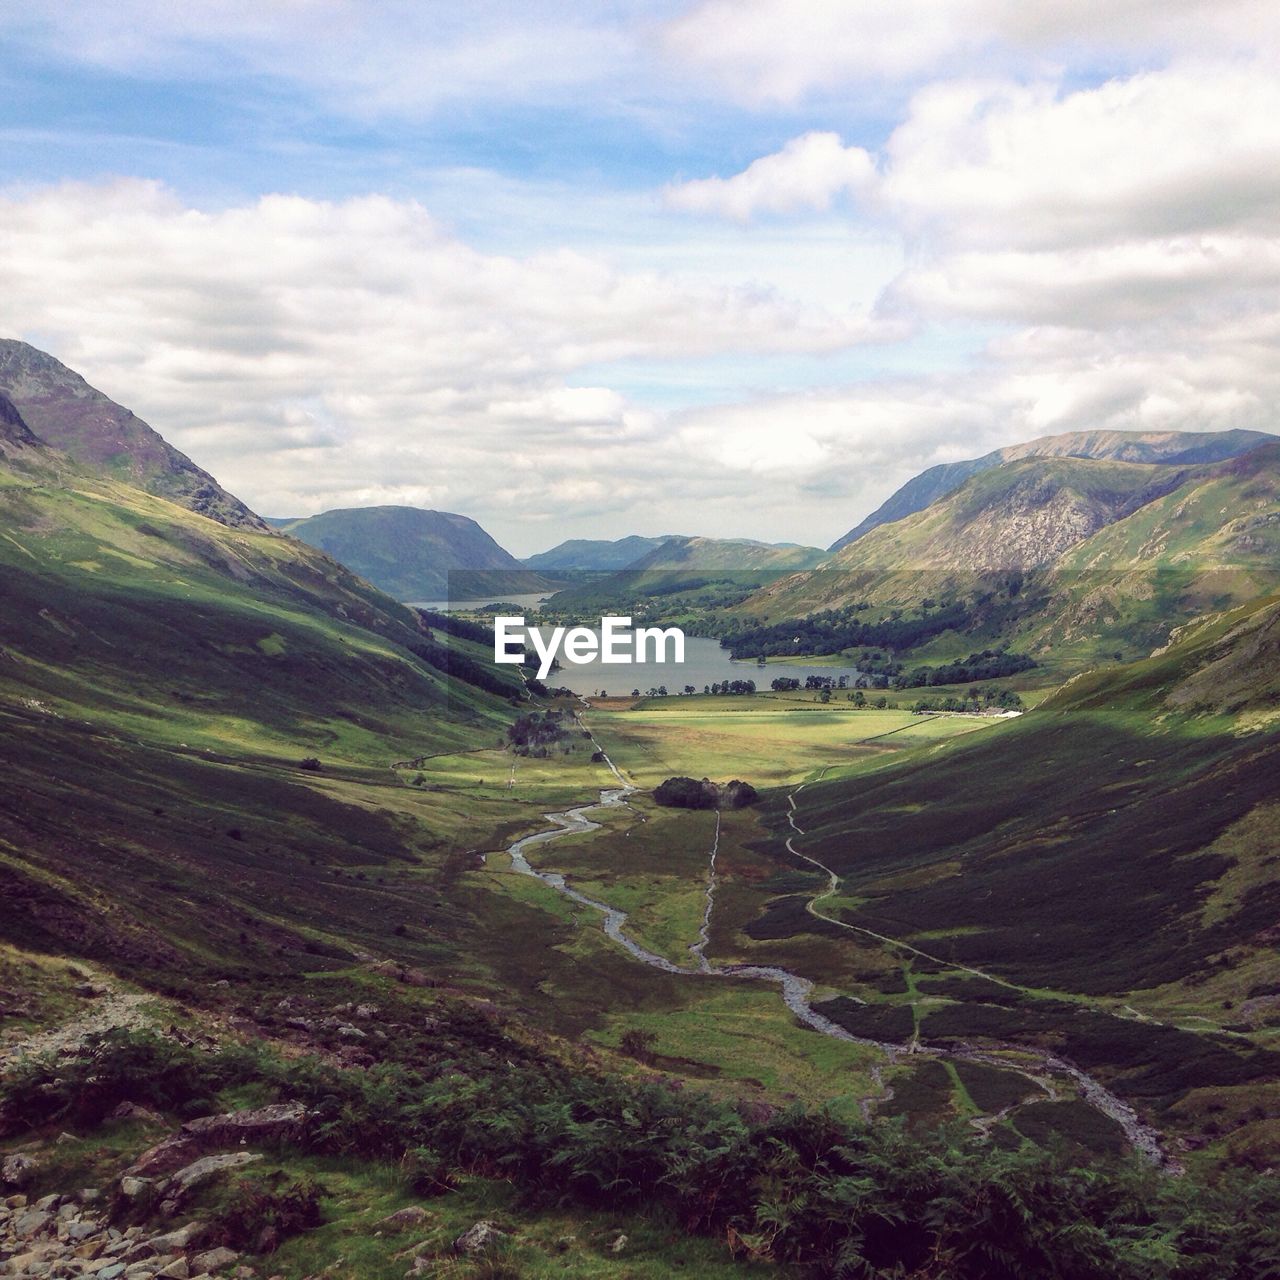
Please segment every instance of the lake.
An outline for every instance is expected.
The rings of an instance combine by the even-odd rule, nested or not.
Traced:
[[[670,694],[679,693],[685,685],[692,685],[700,694],[706,685],[737,679],[753,679],[759,689],[767,690],[774,678],[791,677],[803,681],[808,675],[820,675],[838,679],[841,675],[848,676],[850,687],[859,673],[855,667],[784,662],[771,662],[762,668],[753,661],[732,661],[716,639],[686,636],[684,662],[607,664],[597,661],[576,665],[563,660],[560,669],[547,675],[546,682],[551,687],[566,687],[579,694],[591,695],[601,691],[623,696],[638,688],[643,692],[665,684]],[[545,641],[550,639],[550,628],[540,628]]]

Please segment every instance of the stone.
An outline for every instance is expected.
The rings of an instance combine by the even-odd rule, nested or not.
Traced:
[[[101,1190],[96,1188],[81,1188],[76,1195],[81,1204],[87,1205],[98,1202],[101,1198]]]
[[[155,1186],[154,1179],[126,1174],[121,1177],[119,1185],[120,1194],[127,1200],[135,1200],[149,1192]]]
[[[308,1119],[308,1113],[301,1103],[279,1103],[260,1108],[197,1118],[182,1125],[182,1133],[208,1145],[236,1145],[247,1142],[278,1141],[296,1136]]]
[[[114,1262],[109,1265],[101,1269],[96,1272],[97,1280],[116,1280],[116,1277],[123,1276],[126,1270],[126,1265],[122,1262]]]
[[[0,1179],[6,1186],[20,1187],[26,1184],[34,1173],[37,1166],[36,1161],[31,1157],[22,1153],[16,1153],[5,1158],[0,1164]]]
[[[5,1203],[7,1208],[14,1210],[27,1207],[28,1201],[28,1196],[20,1194],[14,1194],[6,1198]]]
[[[507,1239],[507,1234],[498,1228],[496,1224],[489,1220],[480,1220],[453,1241],[453,1248],[456,1253],[473,1256],[485,1253]]]
[[[165,1280],[188,1280],[190,1273],[189,1263],[185,1257],[180,1257],[161,1269],[157,1274]]]
[[[52,1211],[59,1204],[61,1197],[56,1194],[51,1194],[43,1197],[35,1202],[34,1208],[39,1211]]]
[[[212,1272],[223,1269],[237,1261],[240,1255],[236,1251],[222,1246],[197,1254],[190,1261],[190,1265],[200,1272]]]
[[[366,1032],[350,1024],[341,1024],[337,1029],[338,1036],[348,1039],[357,1039],[361,1040],[366,1038]]]
[[[190,1163],[201,1154],[200,1144],[187,1135],[178,1132],[145,1151],[125,1172],[125,1177],[150,1178],[170,1173]]]
[[[15,1237],[20,1240],[28,1240],[45,1231],[52,1221],[52,1217],[49,1213],[32,1208],[16,1217],[12,1225],[12,1230]]]
[[[431,1216],[430,1212],[421,1206],[411,1205],[394,1212],[378,1222],[379,1227],[389,1227],[394,1230],[403,1230],[419,1224],[425,1219]]]
[[[167,1253],[183,1250],[191,1246],[201,1238],[207,1229],[206,1224],[199,1221],[192,1221],[177,1229],[149,1238],[147,1243],[157,1253]]]
[[[620,1232],[613,1241],[607,1247],[611,1253],[618,1254],[624,1251],[628,1244],[628,1236]]]
[[[125,1101],[119,1104],[111,1114],[111,1119],[122,1120],[134,1120],[154,1124],[164,1124],[164,1119],[157,1112],[129,1101]]]
[[[237,1168],[260,1161],[264,1158],[260,1153],[237,1151],[237,1152],[206,1156],[174,1173],[165,1186],[166,1196],[189,1193],[193,1188],[228,1169]]]

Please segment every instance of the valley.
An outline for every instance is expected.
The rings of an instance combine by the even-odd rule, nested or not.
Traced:
[[[1276,758],[1280,749],[1280,599],[1272,589],[1275,446],[1202,462],[1020,457],[980,469],[921,512],[866,532],[837,554],[871,558],[834,572],[809,548],[679,538],[640,548],[647,566],[613,575],[617,543],[587,548],[599,566],[548,605],[561,618],[622,589],[654,613],[707,622],[706,659],[755,682],[755,692],[670,669],[670,697],[627,668],[569,687],[493,661],[491,611],[445,614],[406,606],[318,546],[266,526],[228,495],[209,501],[85,449],[54,450],[0,397],[0,1008],[0,1141],[13,1213],[82,1187],[110,1186],[110,1219],[148,1259],[177,1208],[121,1191],[144,1150],[191,1118],[289,1104],[308,1117],[252,1164],[180,1199],[208,1246],[227,1247],[292,1280],[359,1256],[358,1276],[404,1276],[408,1243],[442,1276],[492,1274],[454,1242],[490,1219],[513,1275],[661,1276],[688,1258],[700,1274],[835,1274],[850,1249],[887,1275],[979,1231],[964,1278],[1037,1274],[1046,1257],[1104,1258],[1111,1277],[1147,1277],[1128,1241],[1197,1256],[1179,1224],[1190,1201],[1243,1277],[1270,1248],[1280,1084]],[[1045,564],[943,563],[957,536],[978,550],[1035,530],[1032,496],[1057,496],[1084,521]],[[60,396],[106,408],[65,375],[28,357],[20,390],[56,422]],[[1012,1186],[1039,1206],[1020,1226],[977,1212]],[[921,1237],[866,1224],[921,1220],[947,1196],[963,1207]],[[1113,574],[1116,632],[1096,623],[1100,574]],[[729,665],[716,635],[770,660]],[[133,447],[191,475],[139,428]],[[248,1204],[276,1236],[236,1232]],[[1103,1206],[1082,1191],[1082,1167],[1096,1169]],[[993,1273],[985,1248],[996,1241],[1015,1261]],[[1051,1222],[1094,1223],[1087,1246]],[[413,1241],[383,1223],[409,1209]],[[1179,583],[1144,595],[1158,568]]]

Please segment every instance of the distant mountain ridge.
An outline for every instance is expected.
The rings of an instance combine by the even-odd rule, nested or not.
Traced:
[[[531,592],[551,584],[550,578],[532,571],[499,545],[474,519],[458,514],[405,506],[380,506],[332,510],[305,519],[268,521],[273,526],[330,555],[390,595],[402,601],[425,601],[458,596],[458,579],[450,591],[450,572],[466,571],[465,593],[495,594]]]
[[[262,531],[267,527],[257,515],[184,454],[170,445],[147,423],[88,384],[82,377],[50,355],[20,341],[0,338],[0,393],[9,398],[36,437],[100,474],[130,484],[232,527]]]
[[[666,540],[626,567],[633,571],[675,570],[679,569],[736,571],[768,569],[781,571],[814,567],[827,558],[821,549],[793,543],[769,543],[747,539],[721,539],[701,537],[681,537]]]
[[[1259,431],[1231,430],[1222,432],[1138,432],[1104,431],[1078,432],[1049,436],[996,450],[981,457],[931,467],[904,484],[877,509],[828,548],[835,553],[884,524],[895,522],[922,510],[958,488],[973,475],[1009,462],[1035,457],[1069,457],[1178,466],[1218,461],[1239,455],[1275,437]]]
[[[669,541],[683,539],[686,535],[664,535],[652,537],[632,535],[615,540],[591,539],[569,539],[546,551],[524,558],[523,562],[528,568],[548,570],[619,570],[629,568],[639,559]]]

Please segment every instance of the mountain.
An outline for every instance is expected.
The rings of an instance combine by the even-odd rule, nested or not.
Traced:
[[[521,690],[515,674],[488,666],[485,646],[430,632],[418,616],[315,548],[277,534],[219,523],[139,488],[96,475],[34,439],[0,402],[0,750],[0,895],[6,903],[4,937],[45,952],[104,957],[123,969],[185,985],[212,963],[272,972],[312,967],[361,939],[382,948],[388,915],[400,912],[412,890],[394,870],[356,890],[341,882],[347,868],[369,862],[404,867],[439,817],[388,767],[395,761],[498,745]],[[7,456],[13,440],[20,441],[21,460]]]
[[[1035,1041],[1098,1077],[1162,1125],[1196,1114],[1212,1098],[1215,1111],[1249,1107],[1261,1080],[1276,1077],[1280,1056],[1263,1048],[1275,990],[1275,948],[1280,889],[1273,851],[1280,827],[1274,780],[1280,767],[1280,594],[1189,624],[1160,653],[1128,666],[1111,665],[1073,679],[1040,706],[1011,723],[930,748],[902,765],[809,783],[800,793],[770,800],[766,817],[780,859],[793,847],[842,878],[832,914],[845,925],[923,952],[914,965],[926,996],[915,1031],[920,1041],[989,1048],[1006,1040]],[[816,932],[813,916],[782,910],[781,901],[747,931],[760,938]],[[866,1034],[871,1012],[846,1001],[828,1011],[855,1034]],[[963,981],[935,977],[943,963],[969,967]],[[1254,1141],[1273,1141],[1259,1124]]]
[[[788,570],[812,567],[827,558],[820,549],[789,543],[774,544],[744,539],[719,539],[699,537],[673,537],[665,540],[628,565],[628,570],[641,572],[659,570],[723,570],[727,571]]]
[[[493,540],[472,518],[451,513],[401,506],[383,506],[334,510],[289,522],[272,520],[271,524],[307,544],[320,548],[391,595],[406,602],[537,591],[551,584],[553,579],[530,570]]]
[[[266,527],[259,517],[132,412],[115,403],[53,357],[21,341],[0,338],[0,390],[18,410],[31,430],[41,439],[96,472],[136,486],[231,527],[262,530]]]
[[[637,560],[672,539],[680,540],[681,535],[666,535],[658,537],[632,535],[616,540],[573,539],[565,541],[546,551],[524,559],[523,563],[530,568],[550,571],[563,570],[591,570],[608,571],[628,568]]]
[[[819,569],[780,578],[733,606],[737,617],[759,621],[731,629],[738,649],[777,653],[784,622],[853,609],[861,621],[836,619],[827,641],[846,634],[851,648],[882,645],[901,653],[930,644],[923,658],[953,658],[1008,643],[1045,661],[1066,663],[1065,671],[1123,654],[1135,658],[1166,642],[1172,629],[1200,614],[1241,604],[1280,585],[1280,441],[1270,441],[1222,462],[1173,465],[1062,457],[1025,457],[979,472],[922,511],[870,531],[835,554]],[[873,629],[891,613],[927,624],[896,629],[908,638],[894,640],[894,625]],[[839,652],[844,641],[820,650]]]
[[[1265,433],[1243,430],[1217,432],[1134,432],[1102,431],[1066,433],[996,450],[980,458],[933,466],[907,482],[869,516],[829,547],[835,553],[883,524],[898,521],[921,510],[960,487],[970,476],[1012,461],[1034,457],[1072,457],[1171,465],[1175,466],[1217,461],[1238,455],[1272,438]]]

